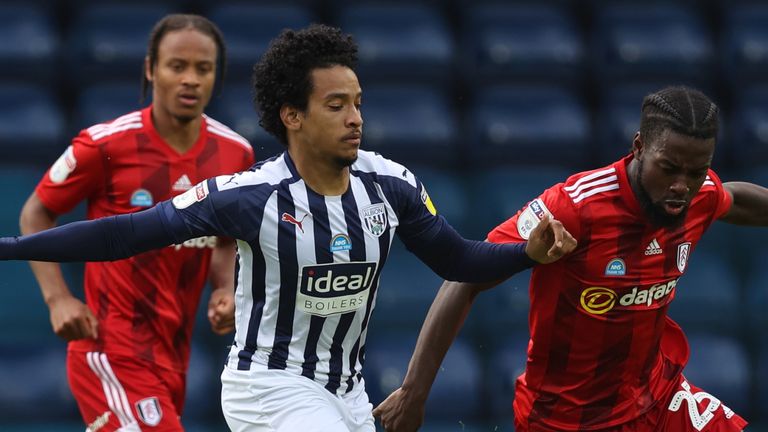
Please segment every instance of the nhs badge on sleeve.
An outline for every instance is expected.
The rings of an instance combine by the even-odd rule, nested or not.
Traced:
[[[330,248],[331,252],[343,251],[347,251],[352,249],[351,240],[347,235],[343,234],[337,234],[332,238]]]
[[[623,260],[619,258],[613,258],[607,265],[605,271],[605,276],[622,276],[626,275],[626,266]]]
[[[537,198],[529,203],[526,207],[520,214],[517,221],[518,234],[524,239],[527,240],[533,230],[543,218],[545,214],[551,214],[541,199]]]
[[[148,190],[144,189],[137,189],[132,193],[130,202],[132,206],[139,207],[151,207],[153,204],[153,199],[152,195]]]

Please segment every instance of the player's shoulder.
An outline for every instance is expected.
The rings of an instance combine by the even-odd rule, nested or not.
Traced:
[[[412,186],[416,188],[416,180],[413,173],[403,165],[387,158],[378,153],[369,151],[359,150],[358,157],[351,169],[359,175],[367,175],[375,177],[378,179],[390,179],[407,182]]]
[[[218,138],[221,145],[229,146],[233,146],[250,153],[253,153],[253,149],[250,143],[247,139],[236,132],[229,127],[217,120],[203,113],[206,123],[206,129],[208,133]]]
[[[717,174],[711,169],[709,169],[706,176],[704,181],[699,191],[699,194],[707,194],[718,193],[718,189],[722,188],[722,182]]]
[[[216,178],[218,190],[222,190],[250,186],[256,186],[273,188],[285,181],[296,181],[297,177],[291,170],[285,159],[285,153],[282,153],[257,163],[247,170],[231,175],[224,175]]]
[[[579,207],[583,206],[595,201],[607,199],[613,199],[619,192],[621,185],[619,178],[619,170],[615,164],[611,164],[603,167],[574,174],[569,177],[562,183],[558,185],[562,193],[567,196],[570,201],[574,206]]]
[[[111,120],[93,125],[81,131],[79,135],[79,142],[88,145],[98,145],[107,141],[122,137],[127,135],[131,135],[144,128],[143,118],[141,109],[123,115]]]

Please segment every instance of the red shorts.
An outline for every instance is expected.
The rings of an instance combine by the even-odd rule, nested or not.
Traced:
[[[71,390],[78,404],[82,416],[88,428],[86,432],[140,431],[176,432],[184,430],[179,419],[183,407],[185,390],[185,374],[159,368],[151,363],[134,358],[104,353],[68,351],[67,360],[68,377]]]
[[[600,432],[741,432],[748,423],[713,396],[690,384],[681,373],[669,394],[665,403],[659,403],[652,409],[633,421],[617,426],[605,429],[599,429]],[[515,428],[517,432],[540,432],[549,431],[551,429],[537,425],[524,425],[515,419]]]

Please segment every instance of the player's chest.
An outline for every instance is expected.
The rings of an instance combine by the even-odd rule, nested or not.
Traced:
[[[109,201],[114,205],[127,210],[134,211],[151,207],[159,202],[170,199],[192,188],[195,184],[204,179],[194,159],[174,159],[161,154],[150,153],[142,155],[144,157],[126,157],[110,161],[107,174],[106,195]]]

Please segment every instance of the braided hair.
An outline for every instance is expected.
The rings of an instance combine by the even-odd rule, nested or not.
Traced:
[[[287,145],[287,131],[280,117],[280,111],[284,104],[304,112],[307,108],[310,94],[313,88],[311,74],[314,69],[336,66],[344,66],[354,70],[357,62],[357,46],[351,35],[342,34],[340,29],[318,24],[314,24],[298,31],[287,29],[271,42],[270,46],[254,67],[253,78],[254,104],[260,117],[260,125],[269,133],[276,137],[282,144]]]
[[[683,86],[670,86],[646,96],[643,101],[641,110],[640,135],[646,143],[654,142],[667,129],[686,136],[704,139],[716,137],[718,130],[718,106],[699,90]]]
[[[175,31],[187,29],[193,29],[212,38],[217,47],[217,58],[216,63],[217,77],[215,85],[215,90],[220,89],[226,70],[226,50],[223,36],[219,28],[212,22],[206,18],[198,15],[190,14],[169,14],[155,24],[150,34],[148,42],[147,53],[151,69],[157,64],[158,58],[158,51],[160,43],[166,34]],[[141,92],[142,104],[151,83],[147,79],[144,73],[142,73]]]

